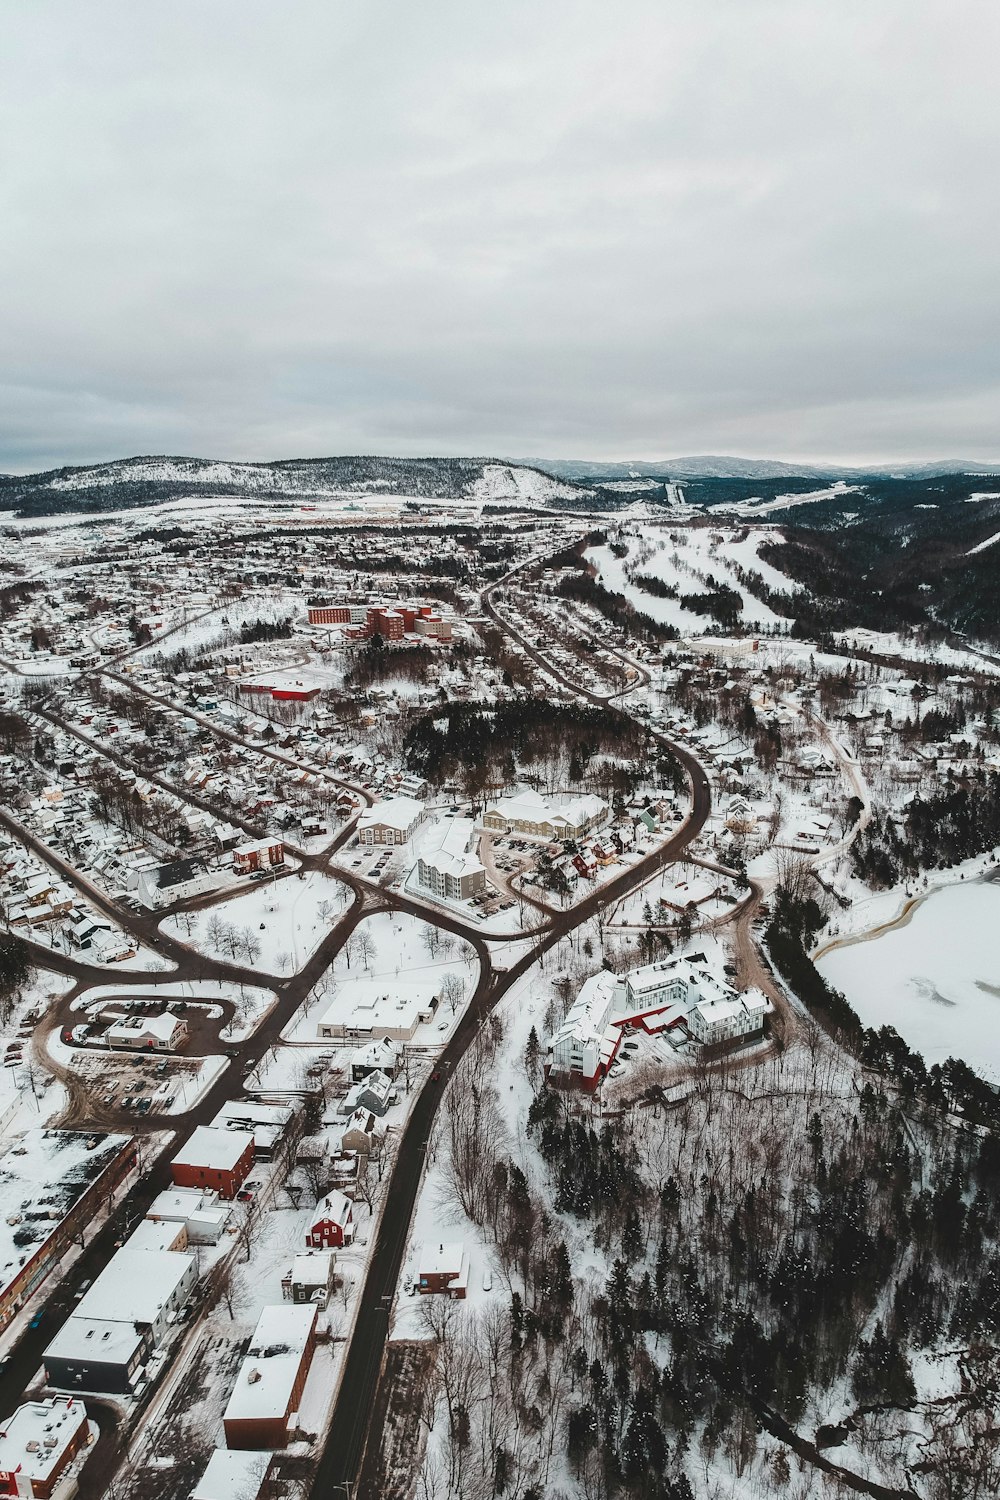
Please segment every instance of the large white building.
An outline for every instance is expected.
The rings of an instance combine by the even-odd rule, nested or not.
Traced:
[[[318,1023],[317,1032],[321,1040],[356,1040],[364,1042],[385,1039],[398,1042],[411,1040],[418,1026],[432,1020],[439,1001],[439,979],[397,978],[359,976],[342,979],[336,983],[329,1007]]]
[[[417,866],[417,877],[420,884],[442,898],[462,901],[485,888],[486,872],[478,857],[470,852],[475,832],[473,820],[465,818],[441,819],[423,838],[423,844]]]
[[[740,995],[711,972],[699,954],[648,964],[621,976],[603,970],[586,981],[550,1046],[550,1073],[577,1079],[586,1086],[595,1087],[614,1059],[626,1026],[639,1026],[647,1032],[660,1032],[682,1023],[699,1044],[711,1045],[759,1033],[771,1005],[758,989]]]
[[[502,833],[517,832],[551,839],[577,839],[603,825],[611,815],[608,806],[600,797],[589,794],[572,797],[544,797],[535,790],[521,787],[512,795],[498,798],[488,804],[483,819],[483,828]]]
[[[360,843],[370,846],[381,845],[397,846],[408,842],[424,817],[424,804],[419,800],[408,797],[389,797],[365,810],[358,820],[358,838]]]
[[[57,1389],[101,1391],[124,1393],[135,1387],[152,1352],[165,1341],[193,1290],[197,1279],[195,1256],[183,1252],[133,1247],[129,1242],[115,1254],[47,1347],[44,1362],[49,1384]]]

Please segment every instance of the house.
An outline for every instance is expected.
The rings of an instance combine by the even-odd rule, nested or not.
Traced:
[[[45,1400],[28,1402],[18,1407],[0,1426],[0,1496],[34,1497],[38,1500],[49,1500],[59,1483],[60,1477],[73,1460],[93,1440],[84,1403],[77,1398],[56,1396]]]
[[[368,846],[385,845],[395,846],[405,844],[411,838],[423,819],[425,811],[423,802],[410,797],[390,797],[363,811],[358,822],[358,841]]]
[[[233,872],[240,875],[277,868],[284,864],[284,846],[282,841],[265,840],[258,842],[241,845],[233,850]]]
[[[282,1292],[285,1299],[297,1303],[314,1303],[318,1306],[325,1306],[333,1286],[335,1257],[331,1249],[310,1249],[295,1256],[288,1273],[282,1280]]]
[[[90,949],[97,940],[105,940],[111,936],[111,928],[109,922],[93,919],[80,912],[78,921],[71,916],[71,924],[68,930],[71,943],[81,950]]]
[[[143,868],[139,873],[136,888],[137,899],[150,909],[160,909],[174,903],[216,889],[222,881],[219,873],[210,871],[205,861],[199,858],[185,858],[162,865]]]
[[[165,1012],[158,1016],[128,1016],[108,1027],[104,1039],[109,1048],[120,1048],[135,1051],[178,1051],[187,1043],[188,1029],[185,1021],[170,1012]]]
[[[307,1247],[317,1250],[341,1248],[352,1243],[355,1231],[353,1204],[345,1194],[337,1190],[333,1190],[317,1203],[311,1225],[306,1236]]]
[[[253,1135],[247,1132],[199,1126],[171,1161],[171,1170],[174,1184],[179,1187],[209,1188],[225,1199],[233,1199],[252,1169],[255,1157]]]
[[[388,1037],[383,1037],[358,1050],[352,1057],[350,1068],[352,1082],[358,1082],[373,1072],[378,1071],[388,1074],[390,1078],[395,1077],[401,1049],[400,1044]]]
[[[375,1116],[369,1111],[358,1109],[347,1121],[341,1137],[340,1149],[345,1152],[354,1152],[361,1156],[369,1156],[371,1149],[372,1141],[375,1131]]]
[[[299,1306],[270,1306],[263,1309],[225,1411],[223,1421],[227,1445],[232,1449],[275,1449],[284,1447],[289,1439],[290,1420],[298,1410],[315,1348],[317,1309],[314,1304]]]
[[[338,1115],[351,1116],[358,1110],[370,1112],[380,1119],[384,1116],[392,1103],[396,1101],[397,1095],[393,1080],[379,1070],[369,1074],[350,1089],[338,1106]]]
[[[417,1290],[422,1294],[442,1293],[457,1299],[466,1298],[470,1269],[469,1258],[461,1242],[423,1245],[420,1255],[416,1280]]]

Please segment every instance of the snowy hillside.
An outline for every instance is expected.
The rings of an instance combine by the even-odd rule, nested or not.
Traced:
[[[522,465],[471,458],[400,459],[375,456],[351,456],[266,463],[217,461],[186,457],[140,456],[96,465],[66,468],[25,476],[0,476],[0,508],[33,517],[76,511],[113,510],[150,506],[197,495],[233,498],[243,495],[281,499],[369,495],[477,503],[570,504],[588,499],[592,492]]]
[[[511,464],[485,464],[479,478],[471,484],[470,494],[478,500],[491,501],[513,500],[539,502],[584,498],[589,492],[581,490],[573,485],[554,478],[535,469]]]

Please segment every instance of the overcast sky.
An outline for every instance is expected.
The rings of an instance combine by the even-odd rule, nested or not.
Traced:
[[[809,459],[1000,458],[1000,5],[990,0],[355,0],[0,0],[0,471],[145,453],[262,458],[354,452],[495,454],[627,459],[708,452]]]

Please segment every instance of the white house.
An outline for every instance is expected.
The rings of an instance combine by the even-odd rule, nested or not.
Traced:
[[[156,1016],[128,1016],[108,1027],[104,1039],[109,1047],[131,1050],[168,1052],[179,1050],[187,1041],[188,1027],[182,1019],[169,1012]]]
[[[198,858],[186,858],[161,865],[144,868],[139,872],[136,893],[138,900],[151,909],[160,909],[173,903],[216,889],[223,881],[219,873],[210,871],[206,863]]]

